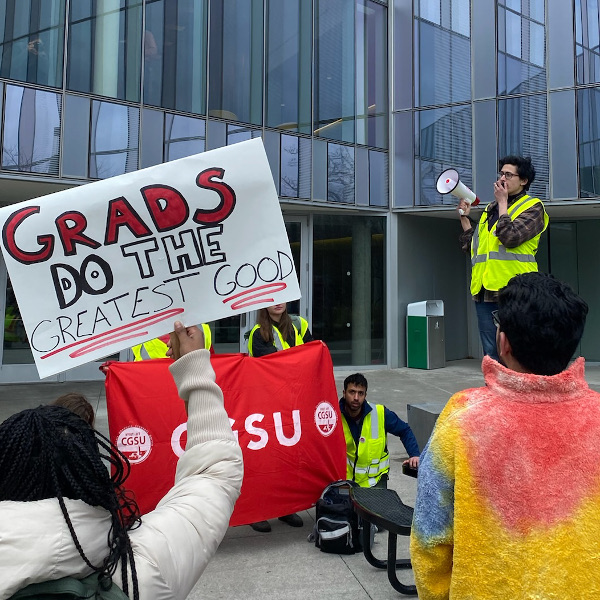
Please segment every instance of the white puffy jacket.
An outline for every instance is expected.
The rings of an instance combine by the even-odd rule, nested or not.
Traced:
[[[155,510],[142,517],[142,525],[129,533],[134,553],[141,600],[169,600],[186,598],[214,554],[226,531],[235,502],[239,495],[243,476],[242,454],[232,432],[223,404],[223,395],[216,383],[207,350],[197,350],[181,357],[170,368],[181,398],[188,401],[188,439],[185,453],[179,460],[173,487],[160,502]],[[4,600],[28,584],[69,576],[86,576],[91,572],[81,558],[74,544],[56,498],[32,502],[0,501],[0,600]],[[104,509],[93,507],[79,500],[66,500],[68,511],[78,538],[86,555],[93,564],[100,564],[107,553],[107,537],[109,526],[109,515]],[[120,566],[113,579],[116,584],[121,585]],[[133,590],[130,578],[129,594]]]

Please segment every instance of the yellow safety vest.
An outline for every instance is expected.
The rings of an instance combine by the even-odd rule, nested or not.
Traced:
[[[295,315],[290,315],[294,329],[295,341],[295,346],[304,344],[304,336],[308,329],[308,322],[302,317]],[[277,351],[289,349],[290,345],[286,342],[278,329],[273,325],[273,344],[277,349]],[[260,328],[260,325],[256,324],[250,332],[248,343],[248,352],[250,356],[253,356],[253,351],[252,346],[253,340],[253,336],[256,330]]]
[[[482,288],[492,291],[497,291],[504,287],[512,277],[518,274],[537,271],[538,267],[535,258],[541,234],[548,226],[549,218],[544,208],[544,227],[541,233],[531,239],[514,248],[506,248],[501,244],[496,235],[497,221],[488,231],[487,208],[482,215],[478,225],[474,232],[471,247],[472,274],[471,279],[471,295],[476,296]],[[508,209],[508,214],[512,221],[525,211],[541,201],[526,195],[513,203]]]
[[[390,464],[386,438],[384,409],[383,405],[376,404],[371,406],[372,410],[364,417],[360,435],[358,449],[345,417],[342,420],[347,452],[347,479],[354,481],[362,487],[374,487],[382,476],[389,472]]]
[[[166,353],[168,348],[167,344],[158,338],[154,338],[131,348],[134,355],[134,360],[136,361],[160,358],[166,358]],[[205,349],[209,350],[212,344],[211,335],[211,331],[209,325],[203,323],[201,326],[203,330],[205,342]]]

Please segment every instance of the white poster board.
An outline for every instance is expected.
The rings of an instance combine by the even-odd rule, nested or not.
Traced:
[[[300,298],[300,291],[277,194],[261,139],[256,139],[1,208],[2,250],[40,377],[46,377],[170,332],[176,319],[189,326]]]

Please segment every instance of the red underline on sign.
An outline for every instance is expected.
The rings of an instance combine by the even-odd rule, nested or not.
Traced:
[[[235,300],[235,302],[232,302],[231,307],[234,310],[261,303],[268,302],[274,303],[276,301],[268,295],[284,290],[288,285],[284,282],[280,282],[278,283],[271,283],[244,291],[224,299],[222,302],[225,303]]]
[[[172,318],[185,311],[183,308],[176,308],[167,310],[123,326],[110,330],[89,338],[72,343],[63,347],[47,353],[40,358],[43,359],[47,358],[71,348],[77,347],[78,348],[68,355],[74,358],[119,342],[134,338],[148,333],[145,329],[150,326],[165,320]]]

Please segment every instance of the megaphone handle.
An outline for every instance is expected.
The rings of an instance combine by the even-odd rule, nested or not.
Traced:
[[[462,216],[464,216],[464,214],[465,214],[463,209],[458,209],[459,214]]]

